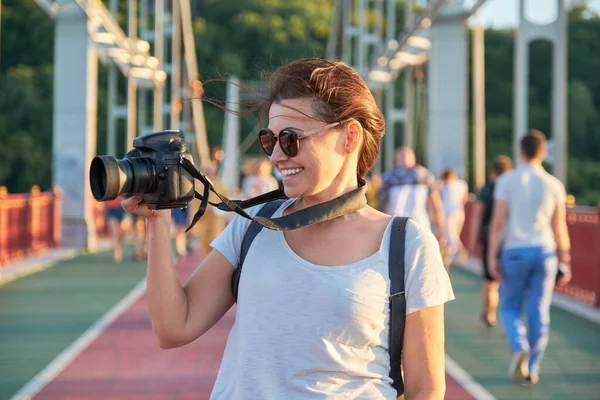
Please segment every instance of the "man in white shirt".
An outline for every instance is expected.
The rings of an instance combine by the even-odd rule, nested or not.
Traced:
[[[528,386],[538,383],[540,366],[548,340],[551,299],[558,271],[563,273],[558,278],[558,285],[565,285],[570,279],[570,242],[566,222],[566,192],[563,184],[544,170],[541,164],[547,154],[546,138],[540,131],[532,130],[521,139],[520,156],[522,163],[514,170],[506,173],[497,179],[494,191],[494,204],[489,241],[488,262],[491,274],[500,279],[500,308],[502,321],[513,357],[509,372],[516,382]],[[529,333],[525,328],[521,315],[524,302],[528,319]],[[500,264],[495,256],[503,242]]]
[[[428,208],[430,209],[435,221],[436,228],[435,232],[439,242],[445,242],[446,238],[441,198],[439,192],[435,187],[435,176],[423,166],[417,164],[414,152],[411,148],[402,147],[396,150],[395,161],[395,167],[391,170],[384,173],[382,177],[382,183],[379,193],[379,209],[389,215],[410,217],[425,228],[431,229]]]

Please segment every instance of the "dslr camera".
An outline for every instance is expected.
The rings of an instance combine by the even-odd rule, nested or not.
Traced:
[[[184,208],[194,199],[195,187],[194,177],[182,166],[182,158],[188,159],[193,164],[193,158],[187,149],[181,132],[169,130],[155,133],[146,134],[136,138],[133,143],[133,149],[127,153],[123,159],[118,159],[112,156],[104,155],[96,156],[91,163],[89,175],[91,190],[94,197],[97,201],[106,201],[115,199],[119,195],[134,195],[143,194],[144,201],[150,209],[161,209]]]

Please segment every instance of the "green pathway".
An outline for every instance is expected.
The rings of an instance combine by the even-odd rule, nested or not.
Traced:
[[[122,265],[113,265],[110,251],[98,254],[82,256],[72,260],[61,262],[49,269],[8,284],[0,288],[0,400],[8,399],[91,326],[99,318],[135,287],[143,279],[145,272],[145,264],[127,260]]]
[[[484,328],[478,321],[481,305],[479,298],[480,277],[454,267],[450,272],[457,299],[446,307],[447,353],[466,370],[472,377],[498,399],[554,399],[583,400],[600,399],[600,326],[557,308],[552,308],[551,333],[549,343],[542,367],[540,384],[533,388],[525,388],[512,384],[507,374],[510,356],[501,326],[489,330]]]

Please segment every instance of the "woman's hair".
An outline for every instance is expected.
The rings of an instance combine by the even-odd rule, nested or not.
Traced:
[[[455,170],[452,168],[447,168],[443,170],[441,174],[441,178],[443,181],[447,181],[449,180],[457,177]]]
[[[281,102],[288,99],[309,98],[313,100],[313,113],[310,117],[328,123],[340,122],[354,119],[362,125],[364,136],[363,144],[359,156],[357,171],[357,176],[362,179],[372,167],[378,157],[381,139],[385,132],[385,121],[370,90],[357,72],[343,62],[312,58],[293,61],[280,67],[273,72],[270,77],[266,95],[258,106],[263,115],[267,115],[272,104]]]

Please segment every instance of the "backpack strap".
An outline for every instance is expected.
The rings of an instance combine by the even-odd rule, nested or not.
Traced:
[[[390,324],[389,328],[390,336],[389,353],[390,351],[390,376],[393,381],[392,385],[397,391],[399,396],[404,393],[404,386],[401,368],[402,354],[404,335],[406,311],[405,280],[405,238],[407,225],[409,218],[405,217],[394,217],[390,239],[389,250],[390,301]]]
[[[249,226],[243,238],[241,247],[239,265],[234,271],[232,277],[232,292],[235,299],[237,302],[238,290],[243,264],[250,247],[253,241],[263,228],[263,226],[253,220]],[[285,200],[276,200],[264,204],[258,212],[256,217],[270,218]]]

